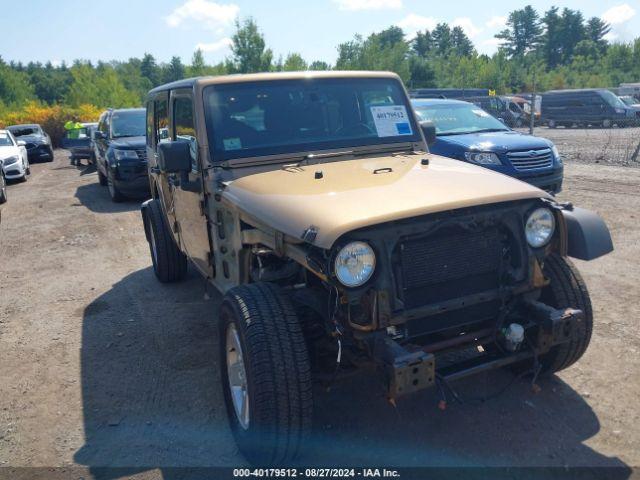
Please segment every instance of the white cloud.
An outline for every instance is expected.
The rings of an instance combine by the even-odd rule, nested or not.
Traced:
[[[411,13],[397,23],[397,24],[405,33],[409,38],[413,38],[418,31],[433,30],[439,22],[435,17],[427,17]]]
[[[224,26],[230,25],[238,15],[239,7],[234,4],[220,4],[206,0],[188,0],[180,6],[175,8],[171,14],[165,17],[166,23],[171,27],[176,27],[187,21],[203,22],[208,28],[215,29]]]
[[[601,17],[604,21],[612,25],[618,25],[626,22],[636,15],[636,11],[628,4],[622,4],[611,8],[604,12]]]
[[[402,8],[402,0],[333,0],[338,6],[340,10],[354,11],[371,10],[396,9]]]
[[[486,27],[491,28],[502,28],[506,26],[507,18],[506,16],[494,16],[485,23]]]
[[[227,49],[232,43],[231,38],[226,37],[212,43],[198,43],[194,49],[200,49],[204,52],[210,53],[213,52],[217,52],[221,50]]]
[[[473,38],[482,32],[482,28],[475,26],[470,18],[466,17],[460,17],[453,20],[451,24],[453,27],[457,26],[461,27],[466,34],[469,38]]]

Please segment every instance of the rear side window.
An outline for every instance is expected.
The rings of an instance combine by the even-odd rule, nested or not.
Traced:
[[[156,144],[170,141],[169,130],[168,103],[166,98],[155,99],[154,126],[154,131]]]
[[[177,96],[173,102],[173,130],[174,140],[188,142],[190,146],[192,165],[192,170],[197,171],[197,142],[196,138],[192,98],[189,96]]]
[[[153,138],[154,128],[154,114],[153,109],[154,105],[151,101],[147,103],[146,118],[146,142],[148,146],[153,147],[154,143],[153,141],[154,137]]]

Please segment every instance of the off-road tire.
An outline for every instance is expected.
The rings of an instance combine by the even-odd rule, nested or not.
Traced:
[[[279,287],[270,283],[257,283],[235,287],[225,295],[221,306],[219,323],[222,382],[230,426],[239,448],[249,462],[255,465],[285,465],[297,456],[305,444],[311,427],[313,406],[311,368],[304,336],[292,303]],[[227,327],[233,322],[239,335],[246,375],[249,401],[249,421],[246,430],[240,423],[233,406],[227,370],[226,339]]]
[[[107,178],[99,169],[97,170],[99,183],[102,186],[106,186],[108,185]]]
[[[577,361],[585,353],[591,338],[593,326],[593,312],[589,294],[586,286],[579,272],[569,259],[552,253],[545,261],[543,272],[550,282],[543,292],[541,300],[546,303],[556,308],[574,308],[582,310],[585,318],[577,324],[569,341],[553,347],[549,352],[540,357],[542,372],[550,374],[567,368]]]
[[[109,195],[111,199],[114,203],[120,203],[126,200],[126,198],[120,191],[115,184],[114,180],[109,176],[107,178],[107,184]]]
[[[179,249],[174,240],[169,230],[158,199],[149,202],[145,212],[145,230],[147,234],[153,264],[154,272],[159,281],[165,283],[176,282],[183,279],[187,271],[187,258]]]

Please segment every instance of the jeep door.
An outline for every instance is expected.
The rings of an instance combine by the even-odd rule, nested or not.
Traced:
[[[191,169],[187,174],[187,179],[183,178],[179,181],[179,185],[173,190],[176,216],[182,246],[196,267],[207,277],[212,277],[213,272],[209,259],[211,249],[205,203],[202,162],[200,158],[196,132],[193,95],[190,89],[171,91],[170,101],[171,125],[171,140],[188,143],[190,147]]]
[[[165,173],[160,172],[158,168],[158,145],[169,140],[168,136],[169,114],[168,100],[169,96],[167,91],[162,91],[148,101],[147,106],[147,121],[146,126],[147,148],[147,155],[151,190],[154,197],[161,199],[161,201],[168,224],[177,243],[179,243],[179,239],[176,233],[176,220],[174,204],[174,193],[173,178],[171,178]]]

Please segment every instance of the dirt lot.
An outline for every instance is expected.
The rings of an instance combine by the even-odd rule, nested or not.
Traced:
[[[3,207],[0,233],[0,467],[81,465],[95,474],[95,466],[120,466],[143,478],[171,477],[167,472],[148,467],[244,465],[227,427],[218,374],[214,322],[219,296],[204,300],[204,283],[193,272],[184,284],[165,286],[155,280],[136,202],[114,205],[90,168],[71,167],[64,151],[57,151],[54,163],[33,165],[30,181],[9,187],[9,203]],[[363,377],[334,387],[329,393],[318,387],[313,452],[302,463],[330,465],[541,466],[640,466],[640,336],[637,319],[640,314],[640,228],[640,169],[582,164],[570,161],[567,165],[564,198],[601,213],[612,230],[616,251],[603,259],[579,265],[591,290],[597,320],[590,349],[578,364],[541,384],[543,391],[534,395],[527,380],[517,381],[506,393],[483,404],[451,405],[445,412],[437,409],[437,394],[430,390],[400,402],[396,410],[386,402],[374,378]],[[508,372],[493,372],[458,384],[463,394],[484,395],[495,391],[512,379]]]

